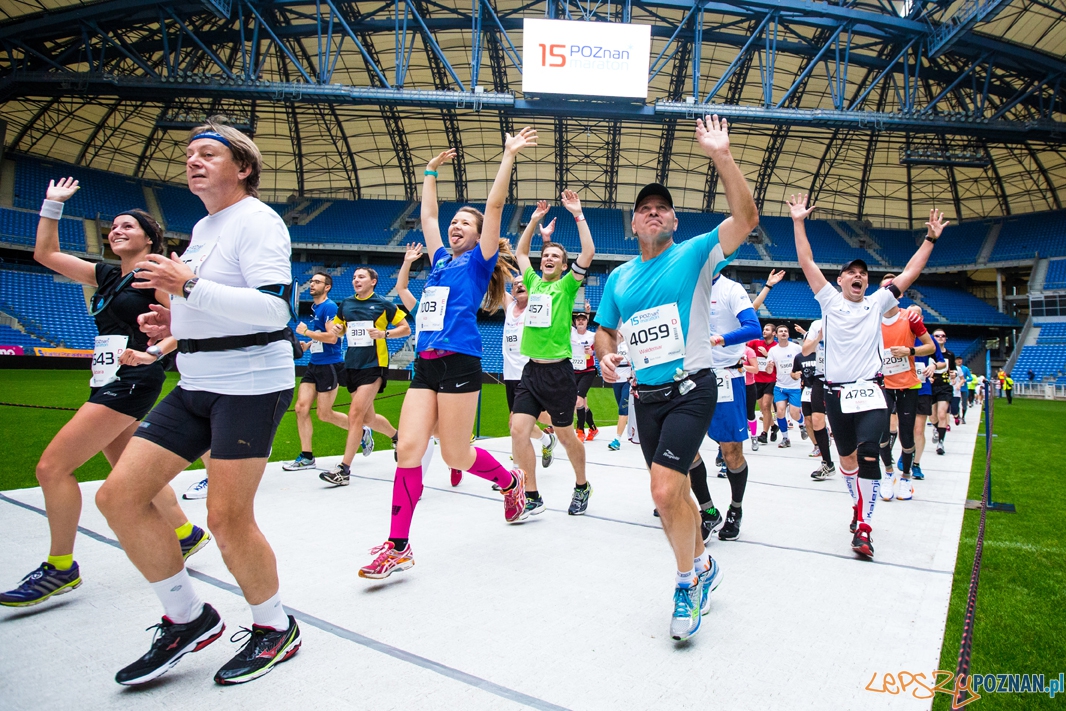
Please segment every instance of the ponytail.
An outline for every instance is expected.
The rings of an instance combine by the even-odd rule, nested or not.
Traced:
[[[503,303],[507,284],[519,273],[510,242],[504,238],[499,238],[499,253],[482,308],[490,314],[494,313],[500,309]]]

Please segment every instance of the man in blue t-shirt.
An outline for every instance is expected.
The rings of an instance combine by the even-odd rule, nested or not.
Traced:
[[[758,211],[744,177],[730,154],[727,121],[710,116],[697,121],[696,136],[699,146],[712,161],[724,187],[731,215],[714,230],[676,245],[673,238],[679,223],[669,191],[659,183],[644,186],[633,205],[632,229],[639,242],[640,256],[614,270],[607,280],[596,317],[599,327],[594,344],[605,382],[614,382],[621,357],[617,352],[618,338],[625,338],[636,381],[635,412],[643,454],[650,470],[652,496],[676,559],[677,573],[671,636],[676,640],[688,639],[700,628],[700,615],[709,610],[709,594],[720,582],[719,567],[704,549],[699,509],[691,494],[688,473],[713,417],[718,391],[713,369],[712,349],[725,343],[722,335],[710,333],[711,290],[714,279],[758,223]]]
[[[317,395],[317,412],[319,420],[347,429],[347,415],[332,410],[338,392],[339,378],[344,368],[343,348],[339,337],[333,332],[332,322],[338,311],[337,304],[327,297],[332,285],[332,276],[318,270],[309,281],[309,293],[313,300],[311,326],[302,322],[295,328],[298,334],[312,340],[300,342],[303,348],[311,353],[310,362],[300,382],[295,409],[302,452],[294,461],[283,463],[283,470],[290,471],[316,468],[312,447],[313,426],[310,414],[311,406]]]

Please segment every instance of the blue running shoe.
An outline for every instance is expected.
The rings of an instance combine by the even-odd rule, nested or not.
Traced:
[[[363,433],[361,441],[362,453],[364,457],[369,456],[374,450],[374,446],[373,431],[368,426],[363,426]]]
[[[920,465],[917,463],[913,463],[911,469],[911,478],[918,480],[924,480],[924,474],[921,469]]]
[[[23,578],[17,589],[0,594],[0,605],[11,607],[24,607],[38,604],[53,596],[67,593],[80,586],[82,582],[78,565],[75,561],[69,570],[61,571],[51,564],[45,562],[38,568]]]
[[[316,468],[316,459],[313,457],[308,458],[301,453],[293,462],[284,462],[281,468],[285,471],[297,471]]]
[[[901,472],[903,471],[903,460],[901,455],[897,460],[896,465],[896,469]]]
[[[701,585],[698,577],[691,587],[678,586],[675,590],[674,597],[674,603],[675,607],[670,626],[670,633],[672,638],[679,641],[687,639],[694,635],[699,630],[701,619],[700,607],[701,595]]]
[[[186,560],[192,555],[204,548],[211,541],[211,536],[206,530],[194,525],[192,533],[185,538],[179,540],[183,556]]]
[[[710,593],[714,591],[719,585],[723,579],[723,575],[720,567],[715,560],[711,558],[708,570],[700,574],[701,588],[701,597],[700,614],[707,614],[710,609]]]
[[[619,439],[616,437],[609,443],[608,448],[611,451],[619,451],[621,446]]]

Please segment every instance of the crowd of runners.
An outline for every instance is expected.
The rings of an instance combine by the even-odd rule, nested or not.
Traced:
[[[107,240],[121,264],[94,264],[59,251],[58,224],[65,203],[81,186],[68,178],[49,183],[41,213],[35,257],[43,265],[97,290],[90,308],[98,326],[90,398],[47,447],[36,470],[47,508],[52,544],[46,561],[0,598],[2,606],[31,606],[82,585],[73,553],[82,499],[73,471],[101,450],[114,468],[95,499],[129,558],[159,597],[164,613],[148,652],[115,675],[121,685],[151,681],[221,636],[225,623],[194,587],[184,562],[214,537],[251,610],[252,625],[234,637],[243,647],[214,677],[220,685],[251,681],[298,652],[300,628],[281,602],[275,553],[255,522],[253,503],[279,423],[294,396],[301,451],[284,470],[314,469],[312,404],[320,421],[348,431],[342,461],[319,477],[333,486],[347,486],[356,453],[371,454],[375,431],[393,439],[396,461],[389,531],[357,575],[378,580],[413,567],[412,524],[426,472],[437,449],[456,486],[466,472],[487,481],[502,495],[505,522],[515,525],[546,510],[536,471],[551,466],[560,443],[575,480],[568,514],[587,512],[594,490],[586,475],[585,444],[600,434],[587,395],[598,374],[613,390],[619,416],[610,451],[637,444],[650,473],[651,497],[677,566],[669,634],[678,641],[695,635],[724,574],[706,547],[713,537],[731,542],[740,536],[749,459],[765,447],[789,448],[809,439],[817,482],[841,476],[851,497],[850,546],[860,557],[873,557],[872,522],[877,500],[910,499],[919,480],[928,423],[939,455],[981,388],[949,349],[943,329],[928,333],[918,305],[900,306],[901,295],[916,281],[947,222],[931,209],[925,238],[901,274],[888,274],[871,291],[867,264],[858,258],[838,268],[816,262],[803,225],[815,208],[802,193],[788,198],[799,264],[822,312],[806,331],[797,324],[760,324],[758,309],[786,273],[772,270],[754,301],[744,285],[721,274],[760,221],[748,184],[730,152],[728,123],[710,115],[696,122],[695,139],[722,181],[730,215],[713,231],[676,243],[679,220],[668,188],[650,183],[636,195],[631,222],[641,255],[609,272],[596,313],[576,301],[597,249],[577,194],[566,189],[559,202],[576,224],[581,251],[573,256],[556,240],[547,201],[539,202],[514,250],[500,228],[515,157],[538,144],[536,129],[510,134],[483,212],[463,206],[442,233],[438,220],[437,171],[457,154],[447,149],[426,164],[420,211],[424,244],[409,246],[397,282],[399,305],[375,291],[379,275],[369,266],[354,270],[354,295],[336,303],[329,298],[333,278],[322,270],[311,277],[312,320],[297,326],[287,227],[257,196],[263,158],[250,138],[226,125],[210,122],[192,132],[185,157],[189,188],[208,208],[181,257],[164,255],[163,229],[143,210],[117,216]],[[472,439],[483,375],[478,312],[504,310],[503,356],[513,464],[500,461]],[[374,411],[374,397],[387,387],[390,341],[413,333],[407,317],[413,314],[416,360],[396,426]],[[169,482],[201,457],[208,475],[184,496],[207,499],[207,531],[188,523]],[[719,445],[713,468],[730,483],[730,501],[723,514],[708,491],[708,465],[698,453],[706,437]],[[409,289],[411,267],[428,256],[431,266],[419,299]],[[176,350],[180,383],[159,402],[166,363]],[[347,414],[332,409],[341,385],[352,394]],[[293,360],[310,351],[310,362],[297,388]],[[539,266],[530,256],[538,232]]]

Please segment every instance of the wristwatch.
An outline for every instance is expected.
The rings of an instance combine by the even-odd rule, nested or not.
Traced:
[[[193,277],[185,282],[182,288],[182,292],[184,297],[188,299],[192,290],[198,282],[198,277]]]
[[[146,348],[146,353],[152,356],[157,360],[163,356],[163,353],[160,347],[156,345],[152,345]]]

